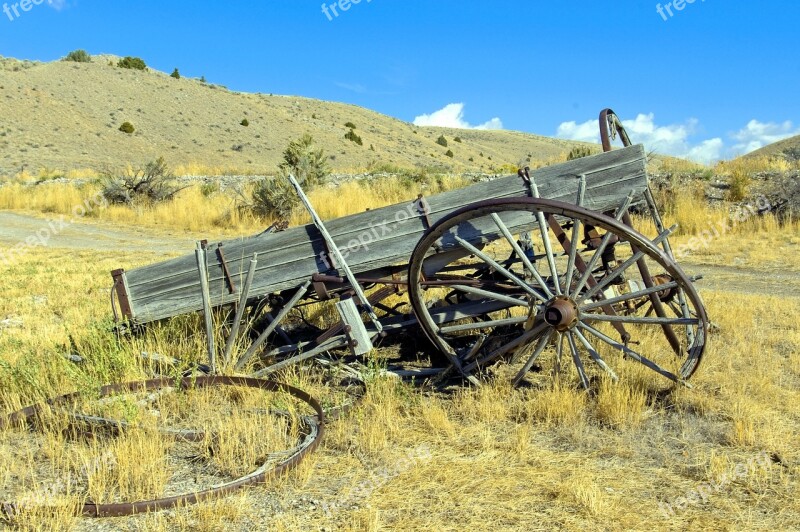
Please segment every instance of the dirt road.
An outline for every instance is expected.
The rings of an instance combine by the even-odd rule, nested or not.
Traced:
[[[152,230],[133,227],[117,228],[110,226],[71,220],[67,217],[57,216],[42,218],[6,211],[0,211],[0,251],[6,251],[19,245],[24,245],[28,239],[36,245],[46,245],[55,248],[82,249],[105,251],[120,251],[124,250],[160,253],[190,252],[195,246],[195,240],[188,236],[168,235],[160,234],[154,238]]]

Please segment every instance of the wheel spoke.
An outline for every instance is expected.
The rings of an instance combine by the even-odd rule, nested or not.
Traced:
[[[541,337],[533,353],[529,358],[525,365],[521,369],[513,381],[513,386],[516,387],[522,381],[537,359],[541,354],[545,348],[553,334],[553,330],[551,329]]]
[[[674,325],[698,325],[700,320],[693,318],[676,318],[644,317],[635,316],[617,315],[593,314],[581,314],[580,319],[583,321],[596,321],[620,323],[639,324]]]
[[[616,382],[619,378],[616,373],[612,370],[593,347],[586,337],[578,330],[574,330],[573,332],[588,351],[591,357],[595,362],[599,366]]]
[[[673,281],[673,282],[668,283],[651,288],[618,296],[613,298],[600,300],[589,303],[581,307],[581,310],[589,310],[602,307],[606,305],[611,305],[635,299],[638,299],[648,295],[677,287],[678,283]]]
[[[555,259],[549,237],[549,232],[544,215],[541,210],[537,210],[535,214],[539,227],[541,236],[553,282],[556,290],[556,295],[562,295],[558,273],[556,266]],[[538,188],[533,178],[531,178],[531,190],[534,197],[538,199],[540,195]]]
[[[564,293],[570,296],[571,292],[572,281],[574,274],[577,250],[579,242],[580,234],[582,227],[582,221],[578,218],[572,218],[572,236],[568,260],[565,282],[565,286]],[[581,175],[580,180],[577,201],[578,207],[583,207],[586,188],[586,179],[585,175]]]
[[[544,322],[536,327],[520,336],[511,342],[502,346],[480,359],[466,366],[463,371],[469,372],[492,361],[535,338],[550,327]]]
[[[607,286],[633,265],[645,256],[644,252],[640,250],[635,253],[621,265],[606,276],[586,293],[582,297],[584,300],[592,298],[596,294]],[[667,238],[677,229],[677,224],[660,234],[657,238],[652,241],[655,246]]]
[[[491,217],[505,238],[519,257],[525,266],[541,287],[548,299],[552,299],[554,295],[549,288],[546,283],[530,260],[521,248],[516,240],[501,219],[496,213],[492,213]]]
[[[485,334],[481,334],[473,345],[470,349],[466,351],[464,355],[459,358],[464,362],[471,360],[475,356],[476,356],[488,337],[489,336]]]
[[[589,388],[589,383],[584,366],[580,358],[579,352],[575,343],[574,336],[570,330],[566,333],[574,364],[578,373],[582,385],[587,391]]]
[[[682,383],[688,385],[685,381],[679,379],[676,375],[628,347],[615,341],[590,325],[580,323],[578,326],[597,337],[604,342],[615,348],[620,350],[633,359],[659,374],[677,383]]]
[[[526,322],[528,318],[526,315],[522,317],[515,317],[506,319],[464,324],[445,327],[440,328],[439,331],[442,334],[447,334],[498,327],[521,324]]]
[[[558,333],[558,339],[556,343],[556,355],[554,369],[554,375],[559,375],[561,372],[562,359],[565,337],[564,333]]]
[[[607,232],[601,240],[600,244],[591,258],[582,276],[579,281],[573,294],[578,295],[588,281],[589,278],[598,261],[601,257],[609,243],[613,233]],[[634,196],[633,190],[631,191],[616,211],[615,220],[620,221],[629,208]]]
[[[479,258],[494,269],[499,273],[516,284],[521,288],[531,295],[543,301],[547,301],[547,298],[546,298],[527,284],[487,255],[465,240],[457,236],[454,238],[462,247]]]
[[[678,287],[678,303],[680,307],[682,316],[687,318],[691,316],[691,312],[687,303],[685,293],[682,287]],[[687,337],[688,345],[693,345],[695,340],[695,332],[691,327],[687,327],[686,332]]]
[[[522,300],[502,294],[498,294],[490,291],[464,285],[454,285],[450,288],[470,294],[479,296],[510,304],[513,306],[521,306],[528,307],[530,303],[526,300]]]

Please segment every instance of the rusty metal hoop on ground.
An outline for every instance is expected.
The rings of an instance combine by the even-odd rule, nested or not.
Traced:
[[[264,466],[249,474],[234,480],[202,491],[145,501],[100,504],[85,503],[80,506],[80,514],[89,517],[117,517],[162,510],[210,500],[231,494],[245,487],[265,482],[293,469],[319,446],[323,434],[324,412],[319,402],[303,390],[279,382],[243,377],[203,376],[185,378],[177,383],[174,379],[159,379],[104,386],[99,391],[100,398],[120,393],[130,393],[157,390],[179,385],[181,389],[202,388],[217,386],[240,386],[259,389],[271,392],[283,392],[305,403],[314,410],[316,416],[305,416],[303,419],[307,426],[306,436],[295,448],[291,449],[288,457],[270,469]],[[77,392],[24,408],[0,419],[0,431],[24,423],[28,423],[48,408],[69,404],[82,397],[83,393]],[[33,506],[10,502],[0,502],[0,512],[12,517],[19,511]]]

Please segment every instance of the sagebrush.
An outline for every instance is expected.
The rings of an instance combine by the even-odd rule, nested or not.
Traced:
[[[135,169],[129,168],[120,173],[116,173],[108,171],[104,172],[102,193],[105,199],[111,204],[152,204],[172,200],[178,192],[184,188],[177,183],[164,158],[160,157],[156,160],[148,163],[142,168]]]

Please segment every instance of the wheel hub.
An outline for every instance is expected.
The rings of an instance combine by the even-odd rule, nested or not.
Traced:
[[[544,313],[544,321],[560,332],[566,331],[572,328],[577,324],[579,312],[577,304],[570,298],[563,296],[558,296],[547,304]]]

